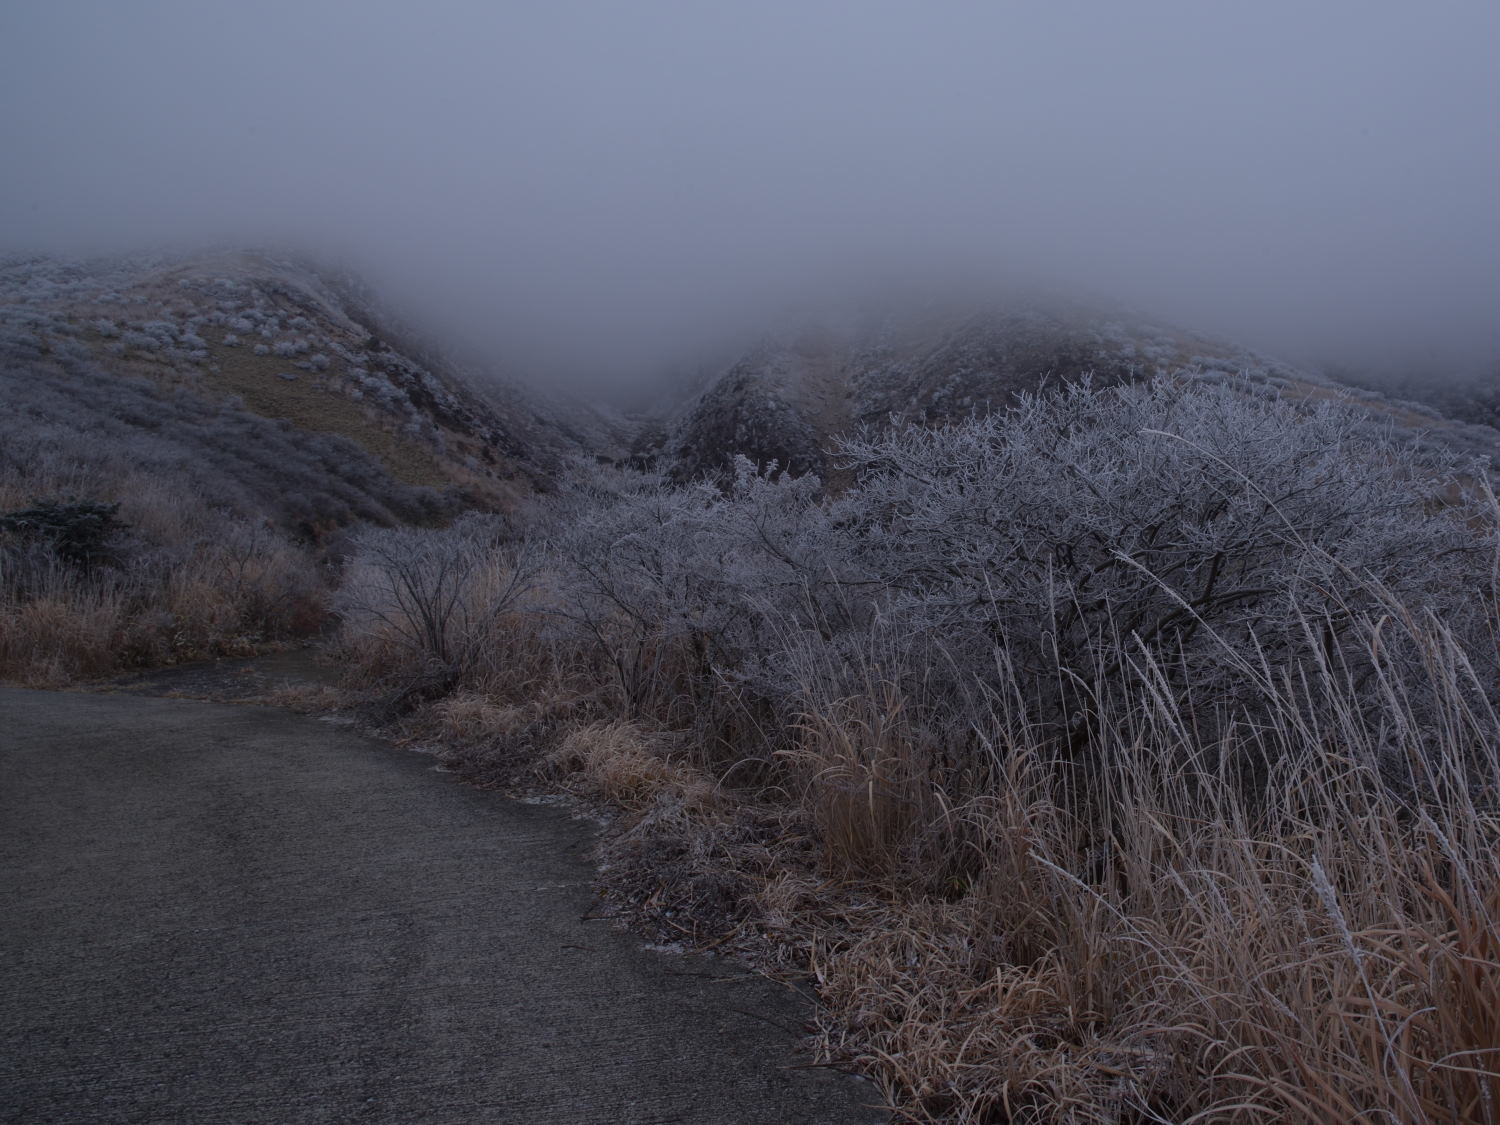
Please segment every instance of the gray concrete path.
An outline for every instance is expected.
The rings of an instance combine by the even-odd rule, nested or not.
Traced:
[[[265,708],[112,695],[58,694],[0,688],[0,1120],[11,1122],[301,1123],[317,1122],[817,1125],[885,1120],[860,1104],[876,1100],[875,1088],[826,1070],[796,1068],[795,1037],[809,1011],[798,995],[715,959],[654,954],[605,922],[584,920],[591,906],[588,828],[556,811],[465,788],[433,770],[430,760],[310,719]]]

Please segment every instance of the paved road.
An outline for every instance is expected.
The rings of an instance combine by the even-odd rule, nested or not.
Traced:
[[[317,1122],[816,1125],[884,1120],[860,1103],[877,1100],[873,1087],[820,1069],[795,1069],[794,1034],[809,1013],[797,995],[714,959],[654,954],[603,922],[583,920],[591,905],[587,828],[557,812],[465,788],[431,769],[430,759],[275,709],[113,695],[57,694],[0,688],[0,1121],[33,1122],[180,1122],[186,1125]]]

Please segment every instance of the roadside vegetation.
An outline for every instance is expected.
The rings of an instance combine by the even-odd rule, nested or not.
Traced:
[[[433,521],[446,515],[452,499],[395,481],[374,457],[343,437],[306,432],[250,412],[234,402],[103,368],[75,324],[13,304],[0,314],[0,543],[0,677],[50,687],[141,666],[243,652],[317,632],[326,620],[333,546],[341,528],[355,522]]]
[[[812,980],[824,1002],[823,1053],[873,1075],[905,1120],[929,1122],[1500,1121],[1500,845],[1496,507],[1483,467],[1393,437],[1343,405],[1160,378],[1138,386],[1074,385],[987,417],[843,442],[837,492],[741,459],[731,480],[691,485],[582,463],[562,490],[509,517],[469,516],[442,530],[369,529],[355,538],[339,599],[339,649],[354,686],[411,734],[444,739],[450,763],[480,784],[560,783],[619,811],[605,854],[607,883],[638,920],[665,938],[737,952]]]

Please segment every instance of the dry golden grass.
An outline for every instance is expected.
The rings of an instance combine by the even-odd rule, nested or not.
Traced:
[[[273,688],[264,697],[266,703],[303,714],[312,714],[320,712],[337,712],[346,702],[346,694],[333,684],[318,684],[289,682]]]
[[[104,593],[61,592],[22,603],[0,605],[0,676],[33,687],[57,687],[106,674],[117,666],[117,654],[127,616],[122,600]]]
[[[1099,732],[1100,753],[1087,787],[1065,784],[1048,740],[999,707],[973,741],[993,756],[965,774],[946,765],[932,710],[869,670],[867,691],[784,717],[778,753],[753,772],[726,752],[736,730],[755,730],[754,756],[772,736],[764,713],[714,723],[713,747],[665,680],[623,719],[625,701],[587,657],[547,647],[535,614],[509,616],[503,657],[429,712],[447,738],[524,745],[534,771],[619,811],[604,878],[658,934],[745,952],[767,967],[809,974],[823,1001],[823,1055],[875,1077],[902,1121],[941,1123],[1307,1122],[1500,1123],[1500,772],[1462,655],[1438,623],[1394,613],[1369,643],[1392,644],[1399,628],[1424,657],[1389,694],[1383,720],[1360,712],[1328,656],[1279,688],[1258,728],[1219,725],[1221,743],[1204,746],[1192,713],[1157,707],[1148,673],[1119,686],[1120,726]],[[1268,746],[1282,765],[1247,787],[1237,761]],[[1409,787],[1389,784],[1392,760],[1414,767]],[[504,676],[505,665],[530,667],[530,676]],[[730,715],[737,696],[710,703]]]
[[[921,752],[902,719],[899,692],[885,684],[878,692],[837,701],[827,711],[806,713],[797,725],[798,742],[783,753],[799,780],[801,802],[820,826],[825,859],[840,873],[866,876],[883,874],[899,861],[899,845],[911,838],[918,822],[928,822],[934,815]]]
[[[508,705],[483,692],[466,689],[440,700],[432,709],[443,737],[454,742],[469,743],[505,736],[536,717],[536,708],[522,705]]]
[[[133,538],[153,546],[143,563],[100,567],[88,574],[62,563],[16,587],[0,568],[0,677],[36,686],[58,687],[136,667],[221,655],[243,655],[274,639],[316,633],[327,616],[327,592],[310,556],[264,526],[222,516],[169,482],[148,474],[128,473],[113,479],[95,468],[77,465],[71,473],[16,475],[0,481],[0,511],[39,496],[84,495],[119,504],[119,516]]]
[[[931,857],[891,870],[862,911],[838,907],[848,888],[821,888],[779,924],[809,940],[814,972],[831,1013],[824,1041],[830,1053],[880,1075],[909,1120],[946,1122],[1053,1121],[1495,1122],[1500,1108],[1500,824],[1493,791],[1477,792],[1455,766],[1436,779],[1439,794],[1418,810],[1391,795],[1364,766],[1330,752],[1307,756],[1275,809],[1256,808],[1228,783],[1208,789],[1167,752],[1137,744],[1131,776],[1108,785],[1109,831],[1084,808],[1064,809],[1049,799],[1049,768],[1034,748],[1011,759],[1005,791],[944,812],[944,828],[973,847],[972,874],[956,898],[920,888]],[[867,728],[858,722],[851,737],[825,740],[829,769],[840,770]],[[826,829],[844,846],[847,809],[835,805]],[[901,850],[894,840],[874,849],[878,858]],[[807,811],[824,818],[830,806],[816,799]]]
[[[549,755],[545,766],[569,785],[630,813],[642,813],[664,796],[686,808],[701,810],[714,809],[719,803],[717,788],[709,776],[678,759],[674,761],[672,740],[653,735],[628,720],[592,723],[566,732]]]

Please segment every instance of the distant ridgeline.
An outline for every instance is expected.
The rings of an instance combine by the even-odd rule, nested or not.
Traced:
[[[1290,367],[1234,346],[1168,327],[1076,307],[1023,303],[938,316],[885,316],[850,334],[807,331],[769,339],[706,382],[692,397],[643,434],[635,450],[637,461],[655,464],[675,480],[726,474],[736,454],[799,474],[812,471],[837,485],[842,477],[834,455],[838,439],[902,424],[938,425],[1015,406],[1019,393],[1038,392],[1086,379],[1097,387],[1167,376],[1224,384],[1250,394],[1313,402],[1343,394],[1370,414],[1372,423],[1448,449],[1478,455],[1494,454],[1500,434],[1491,424],[1500,419],[1500,389],[1493,387],[1460,391],[1416,384],[1391,393]]]
[[[997,306],[869,315],[857,330],[805,328],[768,339],[697,388],[631,425],[593,408],[546,399],[516,385],[461,370],[382,311],[361,283],[286,257],[238,252],[191,257],[74,262],[35,257],[0,263],[0,373],[8,409],[0,424],[14,491],[16,466],[40,458],[84,466],[118,462],[123,471],[153,471],[217,508],[262,517],[314,541],[349,523],[442,523],[464,509],[505,510],[555,483],[571,457],[652,465],[675,481],[726,475],[736,455],[841,485],[837,441],[894,424],[939,424],[1014,406],[1017,395],[1088,379],[1097,387],[1167,375],[1226,384],[1252,394],[1313,401],[1348,393],[1379,423],[1470,454],[1495,450],[1496,389],[1404,389],[1427,398],[1423,405],[1279,364],[1236,347],[1131,317],[1063,304],[1016,300]]]

